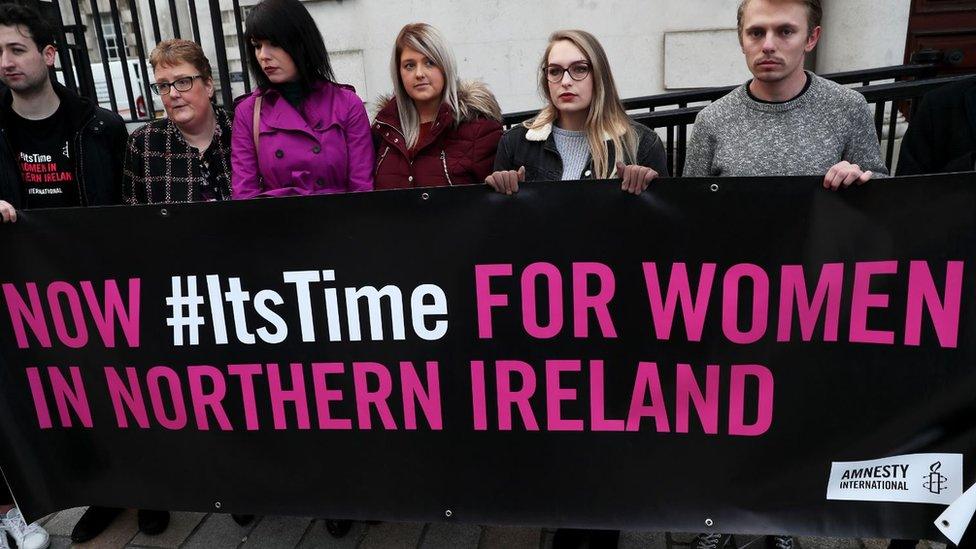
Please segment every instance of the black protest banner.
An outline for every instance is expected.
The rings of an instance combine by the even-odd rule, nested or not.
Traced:
[[[931,521],[972,482],[976,439],[976,180],[972,174],[882,181],[834,193],[820,188],[817,179],[663,180],[636,198],[610,182],[529,184],[513,197],[474,187],[194,205],[23,212],[17,224],[0,227],[0,418],[2,471],[29,517],[80,504],[347,518],[699,531],[714,531],[938,538]]]

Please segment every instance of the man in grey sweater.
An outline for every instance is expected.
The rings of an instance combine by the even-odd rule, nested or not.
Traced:
[[[820,37],[821,0],[743,0],[738,15],[739,40],[753,79],[699,112],[688,148],[683,176],[824,175],[824,187],[833,189],[870,180],[874,175],[888,175],[874,127],[871,113],[863,95],[803,70],[805,56],[815,48]]]
[[[754,78],[699,112],[688,148],[683,175],[687,177],[724,176],[824,175],[823,187],[833,189],[868,182],[874,175],[888,175],[868,105],[861,94],[803,70],[806,55],[814,50],[821,36],[822,0],[742,0],[738,12],[738,34],[742,52]],[[730,536],[711,532],[697,535],[691,549],[720,549],[728,543]],[[787,534],[764,537],[765,549],[794,549],[793,538]]]

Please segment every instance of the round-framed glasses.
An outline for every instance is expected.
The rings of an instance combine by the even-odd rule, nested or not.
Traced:
[[[577,81],[582,81],[590,74],[591,70],[589,63],[581,61],[573,63],[568,67],[564,67],[554,64],[546,65],[543,69],[547,79],[551,83],[557,83],[561,82],[565,73],[569,74],[572,80]]]

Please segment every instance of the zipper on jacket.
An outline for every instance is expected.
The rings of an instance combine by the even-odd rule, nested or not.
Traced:
[[[84,167],[82,149],[82,136],[87,128],[96,117],[93,116],[88,119],[75,136],[76,146],[76,169],[78,188],[80,201],[82,206],[89,206],[89,197],[87,196],[86,187],[84,181]]]
[[[379,120],[374,121],[378,124],[380,124],[389,128],[398,134],[403,141],[404,142],[404,146],[406,146],[406,142],[405,138],[400,130],[393,126]]]
[[[384,151],[377,162],[376,167],[374,171],[374,176],[379,173],[378,172],[380,166],[389,152],[391,147],[387,146],[386,147]]]
[[[13,160],[14,179],[11,183],[13,187],[10,191],[21,195],[22,189],[21,175],[18,166],[18,161],[9,142],[6,129],[0,126],[0,147],[2,147],[0,154],[9,153],[9,157]],[[21,209],[24,209],[26,205],[26,196],[20,196],[18,202]],[[0,186],[1,191],[3,186]]]
[[[440,155],[440,159],[441,159],[445,177],[449,186],[453,186],[448,170],[446,162],[446,151],[442,150]]]

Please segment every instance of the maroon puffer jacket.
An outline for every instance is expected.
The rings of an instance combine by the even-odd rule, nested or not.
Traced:
[[[492,171],[496,150],[502,134],[500,109],[493,95],[481,83],[463,83],[459,90],[459,102],[467,107],[468,117],[455,126],[452,108],[443,103],[431,130],[412,151],[408,151],[401,129],[396,101],[391,98],[385,100],[372,125],[373,142],[376,149],[376,166],[374,172],[374,190],[473,184],[481,184]]]

